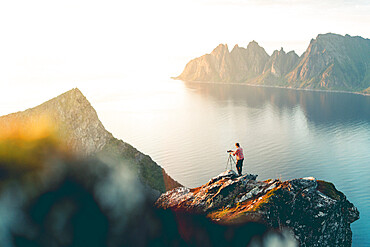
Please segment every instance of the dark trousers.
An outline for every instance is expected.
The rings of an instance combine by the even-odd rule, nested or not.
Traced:
[[[242,168],[244,159],[240,159],[242,160],[237,160],[236,167],[240,177],[242,174]]]

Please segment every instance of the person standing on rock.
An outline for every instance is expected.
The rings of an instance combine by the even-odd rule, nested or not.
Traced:
[[[237,160],[236,166],[239,176],[243,175],[242,174],[242,169],[244,158],[243,149],[241,148],[239,143],[235,143],[236,148],[237,148],[235,152],[233,152],[233,155],[236,156],[236,160]]]

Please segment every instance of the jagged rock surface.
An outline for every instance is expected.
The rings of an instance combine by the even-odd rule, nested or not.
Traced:
[[[352,236],[350,224],[359,219],[359,213],[356,207],[346,199],[344,194],[336,190],[333,184],[311,178],[296,179],[285,181],[276,180],[256,181],[256,175],[244,175],[239,177],[232,171],[228,171],[212,179],[206,184],[198,188],[190,189],[185,187],[177,188],[162,194],[156,203],[157,207],[192,213],[204,213],[211,219],[222,224],[240,224],[248,222],[262,222],[273,228],[283,229],[287,228],[291,229],[301,246],[351,246]]]
[[[215,82],[236,81],[240,81],[256,77],[258,75],[263,71],[265,64],[269,58],[269,57],[263,48],[259,46],[257,42],[253,41],[248,44],[246,49],[236,45],[230,53],[227,45],[221,44],[217,47],[209,54],[204,55],[189,62],[186,66],[182,74],[175,79],[198,81],[211,81]]]
[[[325,34],[319,34],[316,39],[312,39],[310,44],[304,54],[300,57],[293,51],[286,53],[282,50],[276,51],[270,56],[254,40],[249,44],[246,49],[236,45],[230,53],[225,45],[221,45],[215,49],[212,53],[192,60],[187,64],[182,74],[175,78],[180,80],[193,81],[226,82],[241,83],[311,89],[352,91],[357,92],[368,93],[370,85],[370,40],[358,36],[354,37],[348,35],[344,36],[336,34],[329,33]]]
[[[265,65],[262,74],[256,79],[255,83],[259,84],[272,85],[284,85],[284,79],[287,74],[296,66],[299,60],[299,56],[293,51],[286,53],[281,47],[281,51],[275,50]]]
[[[0,129],[11,129],[14,124],[23,126],[43,124],[45,119],[47,124],[53,126],[59,141],[63,143],[69,150],[84,157],[97,156],[112,160],[115,164],[127,164],[136,171],[143,183],[151,188],[161,192],[180,186],[180,184],[174,180],[158,165],[147,155],[143,154],[127,143],[113,137],[113,135],[105,129],[96,112],[89,102],[79,89],[75,88],[38,106],[22,112],[13,113],[5,116],[0,117]]]
[[[316,39],[311,40],[310,44],[297,67],[287,75],[288,84],[294,87],[332,89],[351,91],[360,91],[370,86],[370,40],[359,37],[343,36],[335,34],[329,33],[330,34],[318,35]]]
[[[89,155],[99,151],[113,138],[112,134],[107,132],[99,119],[95,110],[84,96],[79,89],[75,88],[34,108],[0,117],[0,125],[4,128],[10,128],[14,123],[26,125],[44,119],[55,128],[60,138],[71,150],[81,155]]]
[[[269,56],[266,52],[256,41],[253,41],[248,44],[247,49],[237,46],[236,44],[230,54],[233,60],[235,70],[233,76],[234,81],[243,81],[248,80],[260,75],[263,71],[265,65],[269,58]]]

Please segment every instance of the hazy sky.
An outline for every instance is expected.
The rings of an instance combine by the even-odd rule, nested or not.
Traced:
[[[27,104],[28,94],[39,92],[40,99],[47,99],[46,92],[61,92],[72,86],[79,86],[90,81],[97,81],[95,87],[103,86],[100,82],[112,78],[121,78],[123,83],[131,83],[124,78],[134,77],[147,77],[154,74],[168,78],[180,73],[188,60],[209,52],[220,43],[228,43],[230,50],[236,43],[244,47],[252,40],[256,40],[270,55],[274,49],[294,50],[300,55],[317,34],[331,32],[342,34],[358,35],[370,39],[370,1],[324,0],[297,0],[293,1],[281,0],[170,0],[94,1],[66,0],[60,1],[42,0],[22,1],[0,1],[0,105],[0,114],[4,114],[14,109],[10,105]]]

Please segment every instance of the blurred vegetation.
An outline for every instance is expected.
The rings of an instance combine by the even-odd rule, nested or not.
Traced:
[[[145,184],[152,188],[156,189],[162,193],[166,191],[165,183],[161,167],[156,164],[148,155],[145,155],[137,151],[134,147],[115,138],[112,138],[97,155],[97,157],[108,159],[115,163],[120,164],[125,164],[129,166],[129,168],[139,175],[140,180]]]
[[[39,170],[45,167],[46,163],[60,155],[64,158],[72,154],[73,152],[60,137],[67,135],[59,131],[65,131],[66,128],[57,128],[45,117],[41,117],[30,121],[25,121],[22,119],[11,119],[6,126],[0,126],[0,179],[11,177],[21,176],[35,170]],[[103,149],[91,157],[93,159],[101,159],[109,163],[128,167],[133,174],[137,174],[142,183],[162,193],[166,191],[166,184],[165,181],[170,180],[167,185],[175,183],[172,179],[168,179],[162,168],[155,163],[149,156],[141,153],[130,145],[113,137],[106,144]]]
[[[331,198],[336,200],[340,200],[344,198],[345,197],[343,193],[339,191],[335,188],[334,184],[321,180],[317,180],[317,184],[318,184],[317,190],[318,190],[327,196]]]
[[[1,126],[0,135],[0,180],[11,179],[17,179],[32,172],[39,171],[46,167],[46,163],[60,154],[63,149],[62,145],[58,142],[54,128],[50,125],[46,119],[40,118],[26,125],[16,121],[12,121],[8,126]]]

